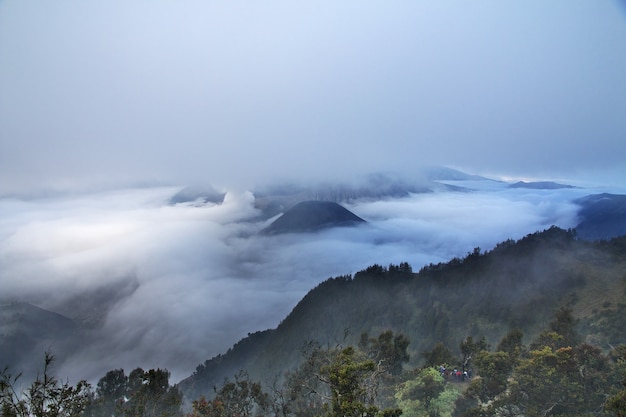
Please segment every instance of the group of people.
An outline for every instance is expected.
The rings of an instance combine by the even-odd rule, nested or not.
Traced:
[[[447,369],[444,365],[440,365],[439,370],[440,374],[445,379],[459,382],[464,381],[471,379],[472,375],[472,371],[470,368],[468,371],[464,370],[458,370],[456,367],[452,370]]]

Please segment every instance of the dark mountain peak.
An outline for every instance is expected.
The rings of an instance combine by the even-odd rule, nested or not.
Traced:
[[[337,203],[329,201],[305,201],[297,204],[282,215],[263,231],[264,234],[299,233],[316,231],[333,227],[354,226],[365,221]]]
[[[576,227],[577,235],[581,238],[589,240],[597,240],[614,238],[626,234],[626,195],[622,195],[604,193],[585,196],[574,201],[574,202],[582,207],[579,212],[580,221]]]
[[[537,181],[531,182],[519,181],[515,183],[510,185],[509,184],[509,188],[517,188],[538,189],[542,189],[547,190],[569,188],[577,188],[570,185],[557,183],[550,181]]]
[[[179,191],[169,199],[169,203],[173,205],[181,203],[188,203],[195,202],[220,204],[224,201],[225,193],[208,186],[187,186]]]

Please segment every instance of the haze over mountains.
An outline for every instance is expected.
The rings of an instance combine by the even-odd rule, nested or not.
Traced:
[[[626,311],[626,280],[624,276],[626,261],[626,237],[596,244],[576,239],[574,233],[553,227],[541,232],[530,234],[517,241],[509,240],[500,243],[492,250],[483,253],[477,248],[462,259],[456,258],[442,264],[424,266],[417,274],[406,264],[383,266],[373,265],[352,275],[343,275],[326,280],[308,293],[276,328],[250,334],[225,352],[199,364],[194,373],[179,384],[187,398],[212,397],[211,389],[243,368],[255,379],[269,383],[277,376],[297,368],[306,342],[315,342],[322,346],[357,345],[363,333],[375,335],[387,330],[407,336],[410,341],[410,367],[419,367],[423,362],[422,353],[430,351],[437,343],[442,343],[456,353],[456,346],[469,335],[476,340],[484,337],[487,343],[493,346],[512,329],[521,330],[527,343],[545,328],[558,308],[569,308],[581,323],[580,330],[586,341],[608,349],[623,343],[624,324],[620,317]]]
[[[356,274],[372,265],[409,264],[416,270],[462,258],[541,230],[578,230],[573,247],[600,247],[581,269],[597,272],[595,261],[606,261],[602,240],[625,232],[623,201],[626,190],[626,8],[623,0],[592,2],[417,2],[307,1],[230,2],[117,0],[25,2],[0,0],[0,357],[14,366],[27,368],[46,346],[55,351],[59,376],[94,381],[112,368],[169,368],[174,382],[188,377],[198,366],[252,333],[276,328],[308,293],[328,278]],[[576,272],[568,271],[562,282],[581,283]],[[464,171],[442,168],[421,169],[427,164],[455,167]],[[329,221],[318,205],[333,207]],[[621,311],[599,304],[598,311]],[[281,233],[263,233],[279,225]],[[568,268],[552,264],[559,274]]]
[[[22,301],[50,311],[51,319],[59,312],[80,330],[80,342],[42,335],[42,343],[51,347],[59,358],[59,372],[74,378],[96,379],[112,368],[164,367],[172,371],[174,381],[187,377],[199,363],[228,349],[248,333],[275,327],[310,289],[329,277],[353,273],[376,263],[382,265],[407,262],[415,268],[464,256],[476,247],[490,249],[503,240],[519,238],[554,225],[567,229],[578,226],[585,203],[581,198],[611,189],[572,187],[511,188],[509,182],[476,176],[448,169],[438,169],[411,179],[381,173],[356,183],[260,187],[260,191],[223,193],[208,187],[181,197],[181,187],[133,189],[39,199],[0,199],[3,211],[0,268],[4,317],[28,317],[10,312]],[[316,196],[326,203],[309,205],[299,220],[310,220],[329,204],[346,216],[366,220],[357,227],[286,229],[290,233],[262,234],[301,201],[309,201]],[[27,363],[34,354],[27,349],[16,351],[13,340],[22,340],[12,324],[5,321],[6,337],[1,347],[13,365]],[[624,221],[618,210],[615,222]]]

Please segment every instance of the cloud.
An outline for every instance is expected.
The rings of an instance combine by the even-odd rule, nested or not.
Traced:
[[[484,251],[504,239],[517,238],[555,224],[565,228],[576,225],[576,209],[570,200],[588,192],[582,189],[543,191],[516,189],[507,190],[502,183],[497,189],[464,193],[446,192],[413,195],[407,198],[353,203],[346,206],[369,223],[355,228],[340,228],[312,234],[265,236],[257,234],[268,222],[259,219],[252,192],[228,193],[222,205],[179,204],[172,206],[166,204],[176,188],[131,189],[39,200],[1,199],[0,279],[3,297],[16,297],[71,316],[90,310],[76,305],[79,299],[95,300],[90,308],[100,308],[101,319],[77,352],[63,362],[58,370],[72,377],[96,380],[112,368],[169,368],[175,381],[189,375],[199,363],[225,350],[249,332],[275,327],[309,290],[328,277],[357,272],[372,264],[409,262],[415,269],[432,262],[445,262],[455,256],[462,257],[479,245]]]
[[[393,8],[381,3],[346,2],[294,3],[278,0],[263,4],[144,1],[95,1],[84,4],[69,0],[46,4],[6,1],[0,8],[0,86],[0,193],[24,193],[34,189],[83,189],[140,182],[185,183],[200,181],[231,187],[281,178],[338,178],[391,168],[406,173],[421,163],[448,164],[476,172],[548,175],[562,175],[581,170],[614,168],[624,172],[626,102],[626,25],[616,2],[572,6],[566,2],[486,5],[396,3]]]
[[[0,293],[80,316],[96,305],[104,312],[92,343],[71,359],[63,370],[90,373],[84,377],[97,378],[110,367],[167,366],[180,379],[201,361],[225,349],[247,332],[274,326],[311,287],[327,277],[354,272],[373,263],[409,262],[415,267],[464,255],[475,247],[488,248],[504,238],[516,238],[554,223],[567,228],[575,223],[574,207],[567,201],[581,190],[545,192],[496,188],[484,193],[416,195],[406,199],[353,204],[349,208],[370,222],[366,226],[303,236],[258,237],[255,233],[267,224],[258,221],[249,188],[276,180],[348,181],[369,172],[392,171],[413,179],[423,163],[453,166],[477,173],[591,181],[624,187],[626,143],[626,26],[617,2],[588,3],[458,4],[398,2],[392,7],[380,2],[292,2],[277,0],[261,3],[146,0],[82,2],[59,0],[52,2],[0,1]],[[178,189],[163,184],[209,184],[229,192],[223,205],[166,205],[167,199]]]

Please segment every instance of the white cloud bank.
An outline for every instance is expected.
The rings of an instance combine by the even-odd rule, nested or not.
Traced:
[[[90,310],[80,305],[81,297],[96,300],[92,306],[101,309],[102,322],[80,351],[62,364],[59,371],[72,377],[96,380],[113,368],[155,367],[168,368],[176,381],[190,374],[199,363],[225,350],[249,332],[275,327],[307,291],[328,277],[356,272],[370,265],[408,262],[416,269],[431,262],[444,262],[455,256],[462,257],[478,246],[488,250],[501,240],[520,237],[555,224],[566,229],[576,225],[576,208],[570,200],[592,192],[581,188],[546,191],[510,189],[491,184],[491,190],[464,193],[450,192],[418,194],[405,198],[345,205],[369,223],[355,228],[340,228],[312,234],[267,236],[256,235],[268,222],[255,221],[254,197],[250,192],[228,193],[222,205],[166,204],[175,188],[129,189],[67,197],[32,200],[1,199],[0,209],[0,292],[4,297],[24,300],[73,316]],[[113,300],[99,300],[98,293],[115,295]]]

